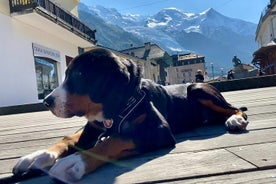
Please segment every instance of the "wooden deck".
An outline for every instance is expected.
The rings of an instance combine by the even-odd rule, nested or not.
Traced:
[[[276,183],[276,87],[263,88],[222,93],[226,99],[235,106],[247,106],[249,110],[247,112],[249,119],[248,132],[240,134],[230,134],[226,132],[223,126],[203,127],[187,133],[177,136],[178,143],[175,149],[169,150],[164,150],[125,160],[119,162],[115,165],[107,165],[102,167],[95,172],[85,177],[80,183],[106,184],[117,183],[174,183],[178,184],[183,183],[187,184],[200,183]],[[59,119],[47,112],[27,113],[23,114],[0,116],[0,142],[1,146],[0,157],[0,183],[4,183],[3,178],[11,176],[11,170],[18,157],[39,149],[42,149],[55,142],[63,136],[74,132],[84,124],[85,120],[80,118],[66,119]],[[47,176],[43,176],[19,182],[25,184],[33,184],[38,183],[42,184],[54,183]]]

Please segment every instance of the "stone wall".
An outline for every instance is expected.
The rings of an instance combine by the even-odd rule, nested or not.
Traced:
[[[230,91],[241,90],[257,88],[268,87],[272,86],[276,86],[276,75],[268,75],[270,76],[265,76],[255,77],[240,79],[214,82],[210,82],[210,84],[214,86],[222,92]]]

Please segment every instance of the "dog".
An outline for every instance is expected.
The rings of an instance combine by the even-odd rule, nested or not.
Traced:
[[[163,86],[142,77],[142,69],[132,61],[103,48],[95,48],[76,57],[68,66],[63,83],[44,99],[44,105],[50,109],[52,113],[58,117],[65,118],[76,116],[84,116],[88,121],[83,129],[70,136],[66,136],[60,141],[46,150],[40,150],[20,158],[13,170],[14,175],[21,175],[29,170],[34,168],[41,169],[50,168],[49,175],[62,181],[68,182],[80,180],[84,175],[93,171],[104,164],[135,155],[164,148],[174,147],[176,143],[174,135],[184,132],[201,125],[214,123],[224,123],[228,130],[245,130],[248,123],[246,114],[243,112],[248,109],[234,107],[227,102],[218,90],[211,85],[206,83],[183,84]]]

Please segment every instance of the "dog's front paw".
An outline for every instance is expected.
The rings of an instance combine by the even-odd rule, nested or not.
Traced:
[[[86,170],[85,163],[80,154],[76,153],[58,160],[57,161],[54,166],[50,169],[49,174],[52,177],[59,180],[64,182],[67,183],[71,181],[76,181],[81,179],[85,173],[85,168]]]
[[[226,120],[225,124],[226,128],[230,131],[234,131],[245,130],[249,122],[243,117],[240,115],[235,114],[233,115]]]
[[[58,153],[45,150],[40,150],[35,152],[34,152],[25,156],[21,157],[14,167],[13,170],[13,174],[16,175],[21,175],[31,169],[42,169],[53,165],[58,156]]]

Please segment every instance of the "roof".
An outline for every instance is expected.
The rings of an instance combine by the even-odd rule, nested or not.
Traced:
[[[130,55],[136,56],[136,57],[145,59],[150,58],[148,59],[155,58],[163,57],[166,52],[160,47],[156,44],[149,44],[148,46],[144,45],[144,46],[137,47],[133,47],[128,49],[122,50],[120,52]],[[150,47],[149,49],[146,47]]]
[[[133,47],[119,51],[121,52],[125,52],[132,51],[136,50],[143,49],[147,46],[144,45],[143,46]],[[156,44],[150,44],[151,47],[154,47],[159,48],[159,49],[164,51],[161,47]]]
[[[272,41],[268,43],[264,46],[260,48],[256,51],[252,54],[254,55],[257,55],[267,52],[268,50],[276,48],[276,44],[274,40],[272,40]]]
[[[190,54],[192,53],[188,54],[181,55],[178,57],[178,61],[189,60],[191,59],[204,58],[204,56],[197,55],[195,54]]]

